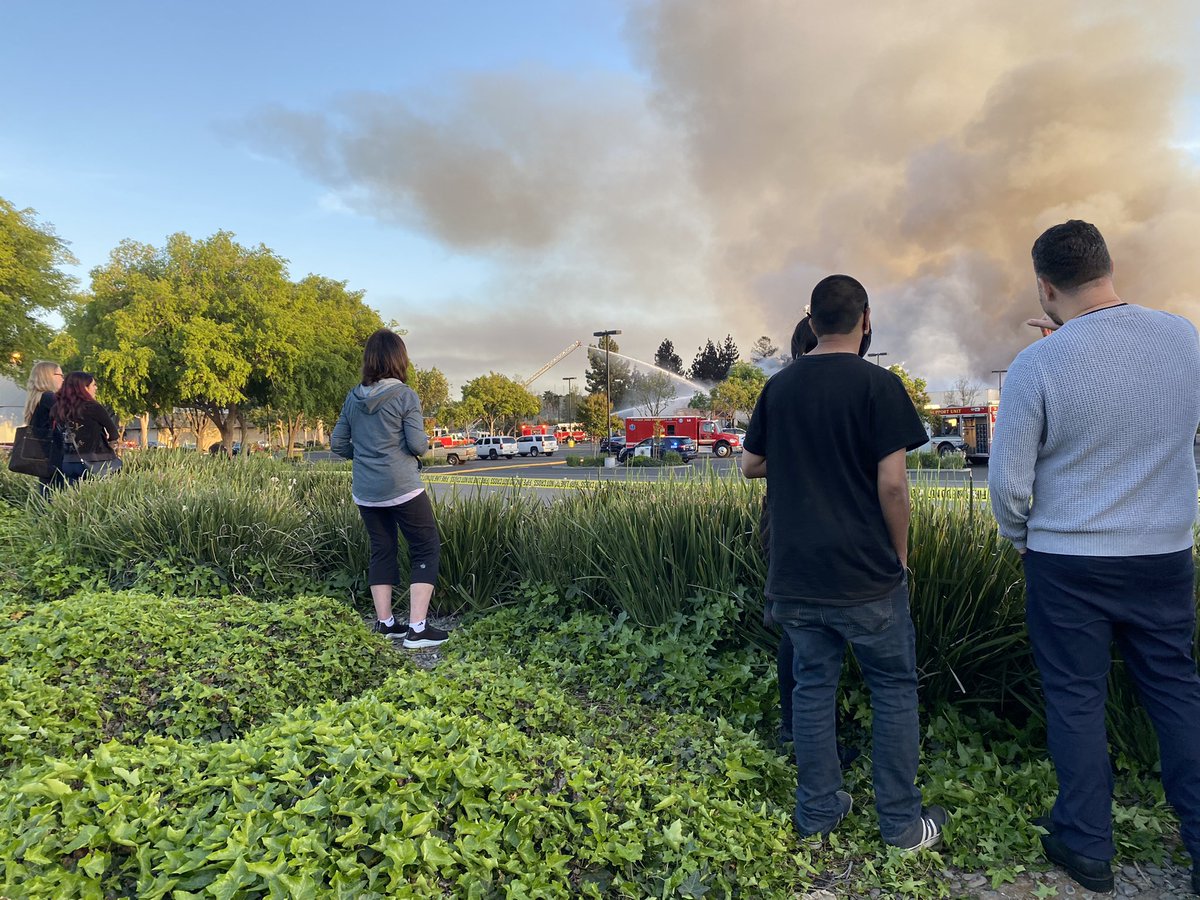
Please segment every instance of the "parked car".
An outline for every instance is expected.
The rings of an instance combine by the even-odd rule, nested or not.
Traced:
[[[522,436],[516,439],[517,452],[522,456],[538,456],[539,454],[552,455],[558,448],[557,440],[551,435],[533,434]]]
[[[635,456],[647,456],[657,459],[662,459],[667,452],[675,452],[679,454],[685,463],[694,458],[698,453],[695,441],[689,436],[662,436],[647,438],[632,447],[625,447],[618,455],[618,461],[624,462]]]
[[[624,437],[619,435],[605,436],[600,439],[599,444],[599,452],[618,452],[624,449],[626,445],[626,441]]]
[[[517,440],[512,436],[480,436],[475,441],[475,446],[478,458],[496,459],[503,456],[511,458],[518,453]]]

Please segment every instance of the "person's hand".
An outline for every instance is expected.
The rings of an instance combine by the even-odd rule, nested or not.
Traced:
[[[1057,330],[1060,326],[1047,316],[1036,318],[1031,318],[1026,320],[1025,324],[1031,327],[1037,328],[1040,330],[1043,337],[1047,336]]]

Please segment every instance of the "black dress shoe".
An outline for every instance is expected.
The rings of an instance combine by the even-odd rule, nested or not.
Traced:
[[[1049,833],[1041,836],[1041,841],[1045,854],[1049,860],[1063,868],[1071,878],[1086,889],[1099,893],[1111,893],[1114,889],[1114,877],[1110,862],[1081,855],[1071,850],[1054,834],[1052,825],[1048,817],[1040,817],[1032,823],[1044,829]]]

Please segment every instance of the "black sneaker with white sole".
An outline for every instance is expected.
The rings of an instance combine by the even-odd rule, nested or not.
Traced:
[[[396,639],[405,637],[408,631],[407,624],[402,624],[394,619],[392,625],[386,625],[381,621],[377,621],[373,628],[373,633],[383,636]]]
[[[811,847],[818,847],[827,840],[831,832],[835,830],[850,813],[853,805],[851,795],[844,791],[839,790],[834,793],[841,806],[841,811],[833,822],[819,831],[802,836],[802,841]]]
[[[422,649],[436,647],[448,640],[448,633],[431,625],[427,624],[421,630],[409,629],[403,643],[403,647],[407,649]]]
[[[937,847],[942,842],[942,830],[948,819],[948,815],[945,809],[939,806],[924,807],[920,816],[905,831],[897,841],[889,842],[905,851],[913,852],[922,849]]]

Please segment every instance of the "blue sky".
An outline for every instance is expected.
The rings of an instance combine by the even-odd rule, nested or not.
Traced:
[[[1030,311],[1026,251],[1035,231],[1069,214],[1095,218],[1116,248],[1146,255],[1120,272],[1155,270],[1159,277],[1129,284],[1186,313],[1198,272],[1165,268],[1145,247],[1191,246],[1199,207],[1200,103],[1196,10],[1168,0],[1150,18],[1134,0],[1055,0],[1056,16],[1040,1],[881,4],[834,10],[819,2],[710,4],[683,0],[575,0],[438,4],[411,2],[99,3],[5,3],[6,78],[0,86],[0,195],[53,224],[79,259],[80,282],[125,237],[158,245],[176,230],[201,238],[224,228],[248,244],[265,244],[290,261],[293,278],[315,271],[367,291],[367,302],[408,329],[415,360],[442,368],[457,385],[482,372],[531,373],[568,343],[603,328],[622,328],[621,349],[646,359],[667,336],[687,363],[702,340],[732,334],[744,351],[762,333],[783,346],[815,280],[831,269],[859,274],[872,292],[878,347],[938,388],[965,373],[983,383],[1030,339],[1018,324]],[[534,387],[561,389],[563,375],[581,375],[586,361],[577,353]],[[1082,31],[1112,16],[1118,25],[1098,35]]]
[[[489,260],[450,248],[415,231],[340,212],[326,189],[290,166],[257,153],[235,139],[239,125],[268,107],[319,108],[345,92],[427,90],[453,75],[536,64],[573,70],[629,70],[619,5],[595,0],[474,4],[289,2],[189,4],[177,3],[88,2],[5,4],[6,70],[28,74],[0,87],[0,194],[21,207],[32,207],[71,244],[81,281],[124,237],[158,245],[176,230],[201,237],[226,228],[248,244],[264,243],[289,260],[294,278],[312,271],[347,281],[387,316],[402,318],[406,301],[442,302],[473,292],[490,269]]]

